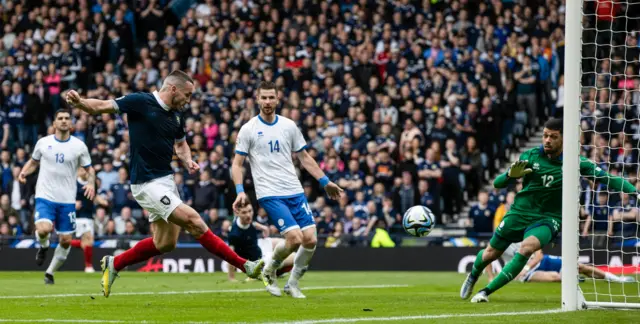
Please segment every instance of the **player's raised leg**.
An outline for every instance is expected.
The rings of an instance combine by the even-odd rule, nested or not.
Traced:
[[[501,273],[494,278],[486,287],[481,290],[472,298],[471,302],[475,303],[482,302],[488,302],[488,296],[508,283],[517,277],[524,268],[532,254],[550,242],[555,235],[550,227],[545,225],[533,225],[525,234],[525,238],[519,250],[511,261],[505,265]]]
[[[235,267],[240,269],[250,277],[257,278],[264,265],[263,261],[253,262],[240,257],[221,239],[212,232],[204,222],[198,213],[192,208],[184,204],[180,204],[169,217],[169,221],[178,225],[190,233],[193,237],[197,239],[201,245],[211,253],[219,257]]]
[[[472,267],[471,271],[467,276],[461,287],[460,296],[463,299],[468,299],[473,291],[474,286],[485,268],[500,257],[509,244],[510,243],[501,239],[494,234],[490,244],[486,248],[479,251]],[[491,243],[495,244],[499,248],[495,248]]]

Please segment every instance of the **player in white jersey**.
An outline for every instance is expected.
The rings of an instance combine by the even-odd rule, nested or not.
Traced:
[[[532,255],[524,268],[515,279],[524,282],[561,282],[562,258],[559,256],[544,254],[540,249]],[[618,276],[602,270],[590,265],[579,263],[578,268],[579,273],[585,276],[597,279],[602,279],[613,282],[633,282],[634,278],[630,277]],[[501,257],[505,264],[509,263],[521,246],[521,242],[511,244],[504,252]],[[494,278],[493,264],[486,268],[489,281]]]
[[[84,188],[84,193],[87,198],[93,199],[95,194],[95,171],[91,165],[91,160],[88,149],[83,141],[70,135],[71,121],[71,114],[69,110],[61,109],[54,115],[54,123],[55,133],[40,139],[36,144],[31,158],[25,165],[19,175],[19,182],[26,183],[26,177],[40,167],[36,186],[35,203],[35,215],[36,237],[40,244],[36,257],[36,262],[39,267],[44,263],[49,246],[49,238],[54,226],[59,238],[59,242],[49,268],[45,271],[45,284],[54,284],[53,274],[66,260],[73,234],[76,229],[76,211],[75,207],[77,187],[76,177],[79,166],[85,168],[88,174],[88,181]]]
[[[242,167],[247,156],[250,164],[258,201],[268,214],[271,222],[286,239],[275,247],[271,258],[262,271],[262,277],[268,292],[275,296],[281,296],[281,292],[276,282],[276,271],[287,257],[296,250],[294,265],[288,282],[285,286],[285,292],[296,298],[305,298],[298,288],[298,281],[306,271],[316,246],[316,230],[315,223],[301,184],[297,176],[291,155],[295,153],[305,169],[320,182],[331,199],[338,199],[344,190],[329,180],[313,158],[306,152],[306,143],[302,134],[293,121],[275,114],[275,109],[278,104],[278,93],[273,82],[262,82],[257,91],[257,102],[260,108],[260,114],[253,118],[240,129],[236,143],[236,149],[232,169],[232,176],[238,195],[232,207],[237,212],[249,202],[242,185],[243,181]]]

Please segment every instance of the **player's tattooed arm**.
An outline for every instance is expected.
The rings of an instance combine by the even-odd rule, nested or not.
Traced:
[[[92,166],[88,166],[86,169],[87,173],[87,184],[83,187],[85,196],[86,197],[92,201],[95,197],[95,185],[96,175],[95,170]]]
[[[191,151],[187,141],[183,140],[174,144],[174,149],[178,158],[182,163],[184,167],[188,170],[189,174],[193,174],[200,169],[199,165],[192,159]]]
[[[23,184],[26,183],[26,177],[33,173],[39,166],[39,161],[35,160],[32,157],[24,166],[21,171],[19,175],[19,182]]]
[[[74,90],[69,90],[66,95],[65,98],[68,104],[75,108],[82,110],[92,115],[106,113],[113,113],[118,112],[112,100],[86,99],[81,98],[79,94]]]

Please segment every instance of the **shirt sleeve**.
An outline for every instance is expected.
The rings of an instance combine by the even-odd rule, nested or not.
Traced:
[[[293,147],[292,146],[293,151],[297,153],[302,151],[306,149],[307,145],[303,135],[299,128],[295,126],[295,123],[293,126],[293,139],[292,143]]]
[[[180,124],[180,126],[175,138],[175,142],[178,143],[182,142],[186,140],[186,128],[184,118],[181,114],[176,114]]]
[[[247,127],[243,126],[240,130],[236,139],[236,146],[235,153],[241,155],[246,156],[250,153],[249,152],[251,146],[251,142],[249,134]]]
[[[583,177],[594,180],[597,182],[606,186],[608,190],[613,191],[621,191],[625,193],[632,194],[637,193],[635,186],[623,178],[622,177],[614,176],[609,174],[603,170],[593,162],[584,157],[580,157],[580,175]]]
[[[32,159],[39,162],[42,156],[41,146],[41,140],[38,140],[34,148],[34,150],[32,154]]]
[[[145,106],[144,101],[144,96],[139,93],[135,93],[117,98],[112,101],[114,107],[117,112],[122,113],[133,113],[131,112],[137,113],[142,112]]]
[[[91,158],[88,149],[86,145],[82,144],[81,153],[79,159],[80,164],[83,168],[87,168],[91,166],[92,165],[91,160]]]

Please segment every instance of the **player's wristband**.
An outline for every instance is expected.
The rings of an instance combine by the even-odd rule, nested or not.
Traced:
[[[524,265],[526,266],[522,269],[527,272],[530,270],[530,266],[526,265]]]
[[[330,181],[326,175],[322,177],[323,178],[318,179],[319,182],[322,187],[324,187],[329,184]]]
[[[239,194],[244,192],[244,188],[242,184],[236,184],[236,193]]]

